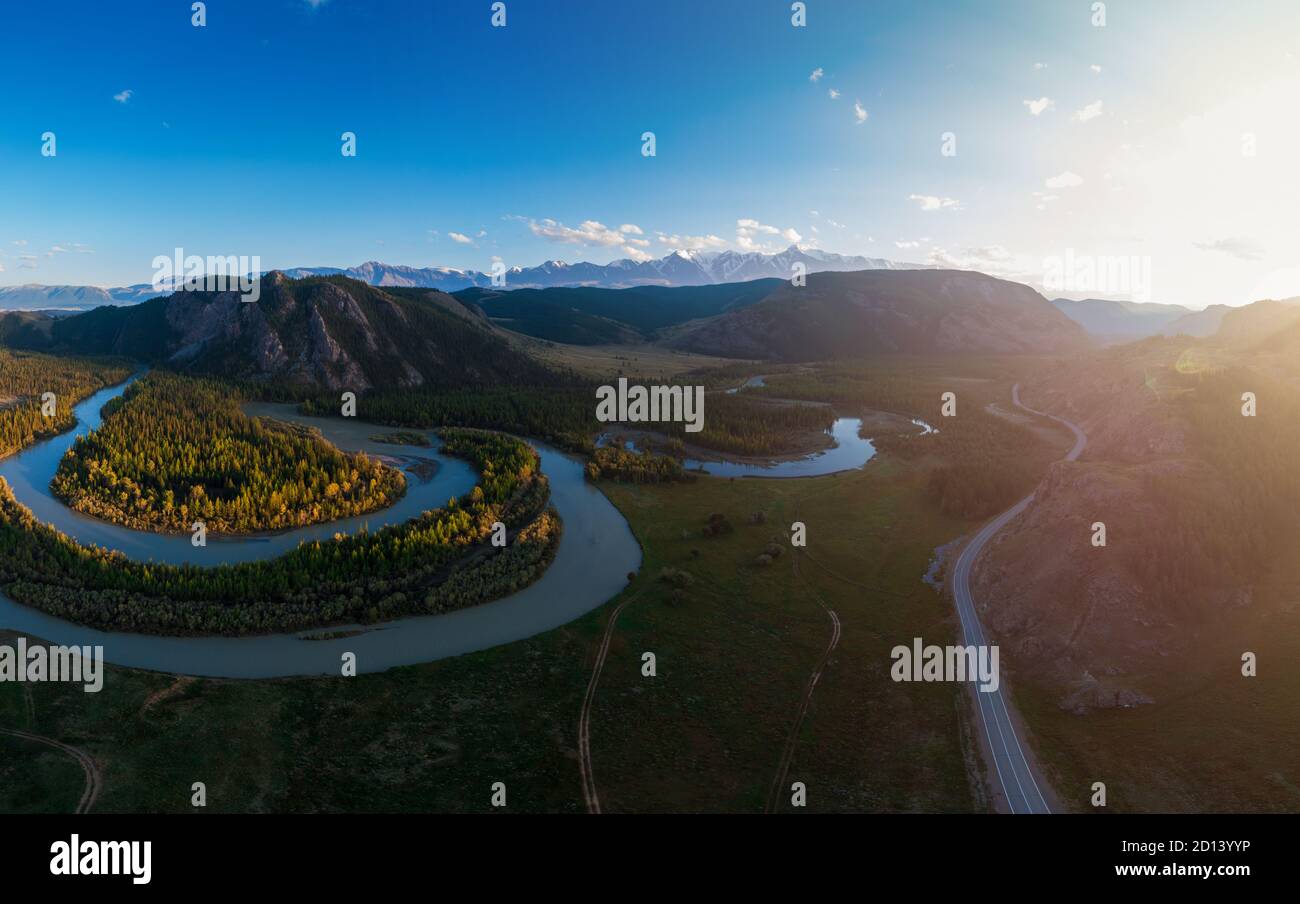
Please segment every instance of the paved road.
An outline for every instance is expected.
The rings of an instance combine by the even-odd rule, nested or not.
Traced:
[[[993,757],[996,774],[1008,808],[1013,813],[1050,813],[1051,809],[1023,749],[1006,701],[1003,686],[989,693],[976,691],[982,727]],[[970,574],[974,563],[989,540],[1031,503],[1034,498],[1032,493],[984,526],[966,546],[959,557],[954,572],[954,596],[962,626],[965,644],[984,645],[986,638],[976,612],[970,586]],[[1023,410],[1058,421],[1072,430],[1077,441],[1064,460],[1075,461],[1086,446],[1087,437],[1078,426],[1062,418],[1029,408],[1020,401],[1018,383],[1012,389],[1014,403]]]

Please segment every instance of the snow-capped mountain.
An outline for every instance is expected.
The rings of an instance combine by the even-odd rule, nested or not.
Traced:
[[[506,271],[506,288],[546,288],[566,286],[589,286],[605,288],[625,288],[647,285],[674,286],[706,285],[773,277],[791,278],[796,263],[803,263],[807,272],[870,270],[926,269],[921,265],[860,256],[848,256],[793,245],[778,253],[724,251],[718,252],[675,251],[662,258],[642,262],[624,258],[604,265],[582,262],[571,264],[556,259],[528,268],[512,267]],[[415,268],[370,262],[347,270],[331,268],[301,268],[284,271],[291,277],[340,273],[376,285],[431,287],[451,291],[472,287],[491,287],[491,275],[480,271],[445,268]]]
[[[0,287],[0,310],[87,310],[106,305],[131,305],[160,294],[149,283],[119,288],[105,288],[90,286],[50,286],[30,284],[10,287]]]
[[[586,286],[608,288],[708,285],[773,277],[790,279],[796,263],[803,263],[807,273],[832,271],[929,269],[923,265],[859,256],[848,256],[793,245],[778,253],[723,251],[719,252],[675,251],[662,258],[648,261],[621,259],[604,265],[582,262],[571,264],[555,259],[536,266],[510,268],[505,272],[506,289]],[[443,267],[419,268],[371,261],[351,268],[315,267],[292,268],[282,271],[291,278],[341,274],[375,286],[435,288],[449,293],[471,287],[492,287],[491,273]],[[0,289],[0,310],[71,309],[82,310],[104,305],[132,304],[165,293],[145,284],[117,289],[32,285]]]

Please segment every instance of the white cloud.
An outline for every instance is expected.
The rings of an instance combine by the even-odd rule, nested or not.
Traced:
[[[625,256],[633,261],[640,262],[651,260],[653,256],[640,248],[629,245],[625,245],[620,247]]]
[[[121,92],[113,96],[113,99],[120,104],[126,104],[133,95],[133,89],[126,89]]]
[[[1033,69],[1036,71],[1040,71],[1047,68],[1047,64],[1042,62],[1035,62],[1033,65]]]
[[[1046,209],[1046,205],[1051,202],[1055,201],[1059,199],[1058,195],[1040,191],[1036,191],[1031,194],[1040,202],[1036,205],[1036,209],[1041,210]]]
[[[447,234],[449,238],[458,243],[462,244],[473,245],[473,239],[466,235],[458,232],[450,231]]]
[[[1083,178],[1072,172],[1067,170],[1056,176],[1047,178],[1044,183],[1047,188],[1053,189],[1070,188],[1077,187],[1083,183]]]
[[[841,92],[834,88],[830,88],[828,91],[828,95],[830,99],[835,100],[841,96]]]
[[[593,247],[617,247],[631,259],[641,261],[649,258],[642,249],[650,244],[649,240],[629,237],[643,234],[641,228],[632,224],[623,224],[616,231],[595,220],[584,221],[576,228],[567,226],[553,219],[548,218],[540,220],[527,220],[530,230],[536,235],[555,242]]]
[[[576,229],[549,218],[538,221],[529,220],[529,228],[536,235],[556,242],[601,247],[610,247],[622,244],[625,239],[623,232],[607,227],[598,221],[592,220],[583,221]]]
[[[809,80],[814,83],[820,80],[824,74],[823,68],[817,67],[812,72],[809,77]]]
[[[908,200],[918,202],[921,211],[934,211],[946,209],[956,210],[961,209],[958,201],[950,198],[928,195],[913,194],[908,196]]]
[[[1103,103],[1100,99],[1087,105],[1073,114],[1072,119],[1079,122],[1086,122],[1103,114]]]
[[[918,248],[924,244],[929,242],[929,237],[916,240],[896,240],[894,243],[897,248],[906,250]],[[871,242],[875,239],[869,239]]]
[[[1256,261],[1261,260],[1266,256],[1263,248],[1257,243],[1248,239],[1231,237],[1207,242],[1193,242],[1194,246],[1201,250],[1224,253],[1243,261]]]
[[[11,243],[20,247],[26,246],[28,244],[27,240],[23,239],[18,239],[20,240],[15,240]]]
[[[1093,73],[1098,74],[1102,72],[1102,66],[1095,64],[1091,64],[1090,68]]]
[[[1035,100],[1025,100],[1022,102],[1033,116],[1039,116],[1044,112],[1054,109],[1055,101],[1045,96]]]
[[[656,234],[659,242],[670,248],[682,250],[726,249],[727,241],[713,234],[699,236],[683,235],[669,235],[661,232]]]
[[[749,218],[737,219],[736,242],[737,246],[746,251],[756,251],[765,250],[765,246],[755,239],[760,236],[779,236],[789,243],[797,244],[801,241],[802,237],[794,228],[781,229],[777,227],[762,223],[755,219]],[[768,250],[775,250],[768,246]]]
[[[928,253],[927,263],[946,269],[973,270],[1005,278],[1026,276],[1029,271],[1017,268],[1015,257],[1004,246],[996,245],[961,248],[950,251],[946,249],[933,249]]]
[[[855,100],[854,107],[854,113],[856,121],[859,124],[865,123],[868,117],[868,113],[859,100]]]

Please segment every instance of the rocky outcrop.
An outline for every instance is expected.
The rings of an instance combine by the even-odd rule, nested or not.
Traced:
[[[251,302],[238,292],[183,291],[129,308],[104,308],[56,322],[36,346],[89,354],[124,354],[182,369],[228,377],[335,390],[403,389],[435,385],[447,386],[550,383],[556,376],[522,352],[492,324],[476,316],[453,298],[432,290],[382,290],[341,276],[293,280],[273,271],[262,278],[258,300]]]

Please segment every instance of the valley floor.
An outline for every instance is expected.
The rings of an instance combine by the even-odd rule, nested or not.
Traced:
[[[788,780],[807,784],[809,812],[968,811],[984,807],[973,788],[969,706],[952,684],[893,684],[888,650],[903,636],[951,643],[956,625],[950,602],[920,581],[933,548],[965,529],[962,523],[926,510],[918,470],[883,459],[860,471],[812,480],[703,480],[689,486],[604,486],[629,519],[645,551],[644,570],[623,596],[564,628],[482,653],[358,678],[251,682],[208,680],[179,682],[172,676],[111,668],[101,694],[86,695],[77,687],[0,685],[0,724],[60,739],[91,753],[104,776],[97,811],[187,811],[193,781],[204,781],[213,811],[486,811],[492,782],[506,782],[512,811],[582,811],[577,727],[594,657],[612,609],[633,595],[613,634],[591,715],[591,750],[595,778],[605,812],[764,811],[809,676],[826,650],[832,627],[818,598],[839,614],[843,637],[824,668],[789,758]],[[0,739],[0,812],[66,811],[75,807],[85,784],[80,765],[65,753],[6,735]],[[789,551],[764,568],[754,562],[774,536],[788,548],[788,525],[795,519],[808,524],[810,549],[797,574]],[[694,576],[680,600],[658,575],[666,565]],[[700,529],[714,512],[726,513],[735,531],[705,538]],[[658,677],[641,677],[644,652],[656,653]],[[785,792],[776,809],[790,810]],[[761,510],[767,523],[749,523]]]
[[[252,681],[193,679],[110,667],[101,694],[84,694],[79,686],[1,684],[0,812],[72,812],[88,791],[85,753],[94,763],[96,812],[187,812],[194,781],[207,784],[209,810],[224,812],[487,812],[493,782],[507,783],[509,811],[584,812],[584,767],[605,812],[963,812],[991,810],[971,702],[959,684],[892,682],[890,649],[915,637],[943,646],[960,637],[952,600],[921,581],[935,549],[971,532],[983,516],[962,516],[964,471],[955,474],[935,501],[936,448],[976,449],[940,422],[945,448],[892,440],[864,469],[814,479],[701,479],[692,484],[599,485],[627,518],[644,552],[644,566],[627,590],[595,611],[556,630],[480,653],[353,678]],[[1035,753],[1064,810],[1088,812],[1092,782],[1105,781],[1110,811],[1294,811],[1300,809],[1294,700],[1300,697],[1300,612],[1292,601],[1300,579],[1285,568],[1257,590],[1255,614],[1214,638],[1204,657],[1143,676],[1155,704],[1071,714],[1008,654],[1009,687]],[[902,384],[854,376],[847,393],[878,384],[881,396],[861,401],[905,411],[955,385],[967,410],[989,414],[988,432],[1013,428],[1009,374],[970,383],[946,371]],[[1017,499],[1069,445],[1068,438],[1028,422],[1031,441],[1017,450]],[[1230,668],[1244,648],[1256,652],[1267,681],[1244,681]],[[808,550],[792,551],[788,537],[794,520],[808,525]],[[714,514],[723,514],[733,530],[708,536],[703,528]],[[807,786],[807,808],[790,807],[792,782]],[[657,675],[643,676],[644,654],[654,653]],[[771,562],[758,560],[773,542],[783,551]],[[599,685],[583,709],[598,661]]]

